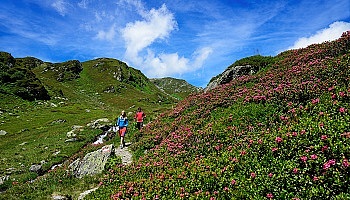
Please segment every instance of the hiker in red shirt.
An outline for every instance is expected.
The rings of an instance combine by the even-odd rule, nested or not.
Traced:
[[[137,124],[137,128],[140,130],[143,126],[143,121],[146,116],[142,110],[141,111],[141,107],[139,107],[137,113],[136,113],[134,118],[136,119]]]

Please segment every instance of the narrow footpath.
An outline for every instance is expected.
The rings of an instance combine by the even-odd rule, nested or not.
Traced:
[[[126,146],[124,148],[116,147],[115,150],[115,155],[121,157],[122,161],[122,164],[127,165],[132,163],[132,154],[129,152],[128,147],[129,145],[130,147],[131,143],[126,143]]]

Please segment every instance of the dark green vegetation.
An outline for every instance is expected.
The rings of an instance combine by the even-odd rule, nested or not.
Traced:
[[[346,32],[339,40],[310,46],[302,49],[286,51],[272,58],[264,69],[253,75],[241,77],[206,93],[198,93],[191,95],[180,102],[173,109],[165,110],[139,133],[134,130],[130,139],[134,141],[130,148],[135,152],[134,162],[128,166],[114,164],[114,160],[109,163],[108,168],[103,175],[84,179],[79,182],[61,167],[33,183],[18,183],[11,187],[3,196],[7,198],[15,196],[31,198],[36,197],[49,198],[52,193],[67,194],[75,197],[77,191],[98,185],[99,189],[89,195],[85,199],[255,199],[349,199],[350,167],[349,159],[350,119],[349,111],[350,105],[350,32]],[[98,116],[104,116],[107,105],[101,105],[91,112]],[[77,80],[84,80],[84,69]],[[83,148],[83,152],[91,151],[92,147]],[[81,105],[91,105],[87,99],[81,98],[87,102]],[[12,151],[14,158],[23,159],[17,155]],[[100,98],[96,101],[103,102],[108,99]],[[78,104],[71,104],[79,108]],[[73,119],[78,123],[80,119]]]
[[[277,57],[275,58],[270,56],[266,56],[256,55],[255,56],[247,57],[236,61],[228,68],[231,68],[235,66],[239,66],[250,65],[254,67],[254,71],[258,71],[274,63],[275,61],[273,60],[278,58]]]
[[[199,92],[201,91],[201,88],[198,88],[192,85],[191,85],[184,80],[172,78],[171,77],[168,77],[164,78],[154,78],[149,80],[157,86],[157,87],[161,89],[168,94],[172,96],[181,100],[188,96],[189,94]]]
[[[4,52],[0,52],[0,92],[3,94],[13,94],[27,100],[33,100],[37,98],[42,100],[46,100],[50,99],[46,89],[44,87],[40,81],[30,69],[36,67],[44,62],[34,58],[20,59],[16,60],[9,54]]]

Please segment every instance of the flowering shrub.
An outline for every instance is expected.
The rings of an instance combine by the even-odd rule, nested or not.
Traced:
[[[339,40],[311,46],[302,49],[286,51],[275,57],[276,62],[270,69],[255,75],[242,77],[206,93],[194,94],[181,102],[172,110],[163,114],[150,125],[143,129],[142,135],[137,138],[131,147],[135,151],[148,150],[129,166],[117,165],[102,180],[101,188],[89,195],[91,199],[102,196],[114,199],[311,199],[350,198],[349,179],[349,159],[350,117],[349,113],[350,101],[350,32],[346,32]]]

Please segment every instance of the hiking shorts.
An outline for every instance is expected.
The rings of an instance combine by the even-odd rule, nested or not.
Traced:
[[[127,128],[125,127],[121,127],[123,128],[119,128],[119,135],[120,137],[124,137],[126,133]]]
[[[139,131],[143,126],[143,122],[137,122],[137,125],[136,126]]]

